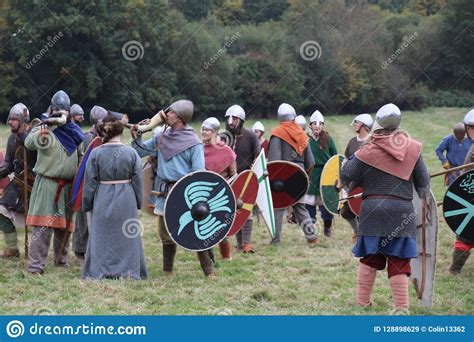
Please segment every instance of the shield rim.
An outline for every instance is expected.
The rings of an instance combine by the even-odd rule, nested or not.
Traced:
[[[458,176],[452,184],[447,188],[443,197],[443,202],[442,207],[443,213],[443,217],[446,223],[450,229],[455,235],[457,237],[459,237],[464,238],[456,233],[457,228],[455,229],[450,225],[445,216],[445,202],[447,197],[447,193],[448,193],[451,187],[454,183],[458,181],[458,179],[468,174],[469,173],[474,173],[474,170],[470,170]],[[472,217],[471,220],[473,219]]]
[[[169,193],[166,199],[163,211],[164,212],[163,219],[165,226],[166,231],[167,231],[169,236],[174,243],[180,247],[188,251],[193,252],[199,252],[206,251],[211,249],[227,238],[227,234],[224,235],[222,239],[218,240],[218,242],[207,248],[203,249],[190,249],[179,244],[173,237],[168,228],[166,217],[166,211],[169,198]],[[232,222],[231,222],[229,230],[232,226],[234,222],[235,218],[236,208],[236,201],[235,196],[229,183],[219,174],[215,172],[206,170],[198,170],[200,171],[195,171],[188,174],[182,177],[177,181],[173,187],[174,188],[182,181],[187,178],[198,173],[211,173],[216,175],[222,179],[224,183],[228,186],[232,195],[234,199],[234,210],[232,214],[231,213],[232,218]],[[172,188],[170,195],[173,190]]]
[[[438,263],[439,241],[438,237],[439,235],[439,214],[436,198],[431,188],[430,189],[430,200],[432,204],[431,208],[434,213],[432,217],[436,218],[432,221],[432,228],[427,230],[427,234],[433,235],[434,245],[433,244],[434,254],[428,255],[426,256],[433,259],[433,267],[431,268],[431,275],[428,281],[429,289],[425,286],[422,298],[418,299],[421,306],[429,308],[432,307],[435,295],[437,267]],[[422,255],[421,251],[418,251],[418,240],[417,243],[417,257],[410,260],[410,264],[412,268],[412,272],[410,276],[410,279],[414,287],[413,279],[421,279],[422,274],[417,274],[417,263],[420,263]],[[414,196],[417,196],[415,188],[413,188]],[[418,229],[422,229],[417,227],[416,234],[418,239]],[[423,199],[419,201],[423,204]],[[425,292],[427,297],[425,299]]]
[[[339,153],[330,157],[326,163],[325,164],[321,173],[321,179],[322,177],[322,176],[325,172],[328,164],[331,160],[337,157],[342,157],[342,161],[343,163],[346,159],[346,158],[343,154],[339,154]],[[320,181],[319,188],[320,192],[321,200],[324,206],[330,213],[334,215],[338,215],[339,213],[339,211],[333,212],[327,208],[326,204],[324,200],[324,196],[323,196],[321,180]],[[341,199],[341,192],[339,192],[339,199]],[[340,177],[340,170],[342,169],[339,169],[339,173],[338,178]]]
[[[350,204],[353,203],[354,203],[356,199],[350,199],[347,202],[349,207],[353,214],[357,216],[358,218],[360,215],[360,209],[358,213],[353,209],[353,205]],[[356,194],[363,193],[364,190],[361,185],[357,186],[352,190],[348,192],[348,196],[351,196],[352,191],[354,191],[357,189],[361,189],[361,191],[356,193],[354,193],[354,195]],[[359,206],[361,210],[361,205],[363,200],[362,201],[362,198],[356,200],[361,200],[361,204]]]
[[[229,180],[232,191],[235,192],[234,191],[232,187],[233,183],[237,181],[243,174],[248,173],[252,173],[253,175],[252,179],[254,177],[257,182],[257,192],[255,195],[255,199],[253,204],[252,205],[252,211],[250,211],[247,218],[239,229],[231,235],[227,234],[227,238],[233,236],[239,232],[242,228],[245,223],[253,214],[253,208],[255,208],[258,194],[258,178],[256,174],[253,170],[248,169],[243,171],[235,177],[234,176],[231,183],[230,181],[232,180]],[[238,214],[234,215],[234,221],[229,232],[231,231],[233,226],[235,222],[235,218]],[[236,213],[240,210],[236,208]],[[235,197],[236,196],[234,192],[234,196]]]

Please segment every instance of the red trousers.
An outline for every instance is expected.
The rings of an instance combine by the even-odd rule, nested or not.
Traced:
[[[407,274],[409,277],[411,273],[410,260],[409,258],[400,258],[392,256],[387,256],[383,254],[373,254],[367,256],[360,259],[360,262],[378,270],[383,270],[387,264],[388,278],[389,278],[395,275],[402,274]]]
[[[473,244],[469,244],[461,241],[457,239],[456,240],[454,244],[454,249],[460,250],[462,251],[466,251],[466,252],[471,250],[474,246]]]

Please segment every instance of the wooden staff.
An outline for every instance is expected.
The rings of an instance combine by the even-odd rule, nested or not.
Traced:
[[[339,202],[345,201],[356,198],[359,198],[363,196],[363,193],[362,192],[354,195],[339,199]]]
[[[25,231],[25,259],[28,259],[29,249],[28,227],[26,222],[28,213],[29,202],[28,195],[28,164],[27,151],[25,146],[23,146],[23,168],[24,166],[23,175],[23,190],[24,204],[23,202],[24,208]]]
[[[465,169],[465,168],[474,167],[474,162],[472,163],[470,163],[452,168],[436,173],[430,175],[430,178],[432,178],[446,174],[452,172]]]

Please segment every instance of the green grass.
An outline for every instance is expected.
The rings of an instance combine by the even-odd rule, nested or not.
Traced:
[[[373,293],[375,306],[367,309],[355,307],[355,276],[358,260],[352,256],[350,243],[351,233],[348,223],[336,217],[334,237],[329,239],[323,237],[319,247],[311,249],[306,246],[302,232],[294,225],[285,225],[282,245],[277,248],[268,246],[269,236],[262,222],[260,226],[255,221],[253,238],[256,251],[254,255],[233,254],[233,260],[229,262],[219,261],[216,269],[217,277],[209,281],[203,277],[195,254],[179,249],[173,277],[165,276],[161,270],[161,248],[155,220],[143,213],[141,218],[145,228],[143,239],[150,277],[144,281],[84,281],[80,279],[81,266],[73,257],[69,269],[53,268],[51,254],[44,276],[38,278],[27,275],[25,261],[0,261],[0,314],[7,314],[137,314],[190,314],[205,315],[209,314],[258,315],[361,315],[388,314],[391,304],[391,297],[386,272],[379,272]],[[417,315],[474,314],[474,298],[472,294],[472,280],[474,276],[474,265],[472,260],[468,261],[461,276],[452,277],[446,271],[450,263],[454,236],[440,214],[439,224],[438,264],[434,305],[432,309],[421,308],[418,304],[414,289],[410,286],[411,313]],[[453,124],[462,120],[467,110],[456,108],[431,108],[421,112],[405,112],[402,125],[411,135],[424,143],[424,157],[431,173],[441,170],[441,166],[435,155],[434,150],[439,141],[450,132]],[[335,139],[339,150],[343,151],[347,142],[352,135],[350,124],[353,116],[327,117],[327,128]],[[444,194],[442,178],[433,179],[432,187],[439,202]],[[4,148],[8,132],[7,126],[0,126],[0,147]],[[268,133],[277,121],[264,121]],[[19,237],[23,240],[23,229],[19,229]],[[249,120],[247,127],[254,123]],[[2,238],[0,249],[4,246]]]

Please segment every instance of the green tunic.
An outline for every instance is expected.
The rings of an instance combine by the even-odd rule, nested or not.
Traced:
[[[33,170],[36,174],[36,178],[32,191],[29,203],[29,207],[27,221],[27,225],[45,227],[74,230],[74,220],[73,213],[69,204],[71,189],[71,184],[76,172],[78,161],[78,154],[77,150],[69,156],[59,141],[53,133],[49,130],[45,145],[40,144],[39,127],[35,127],[27,137],[25,141],[26,148],[30,150],[37,150],[38,156],[36,164]],[[66,181],[60,193],[57,205],[53,204],[58,188],[58,180],[62,180]]]
[[[329,140],[328,144],[324,150],[321,150],[319,140],[316,141],[313,136],[308,134],[310,139],[309,144],[314,157],[315,162],[315,166],[312,172],[310,185],[307,194],[311,195],[320,196],[320,180],[323,168],[325,164],[332,156],[337,154],[337,149],[334,140],[329,135]]]

